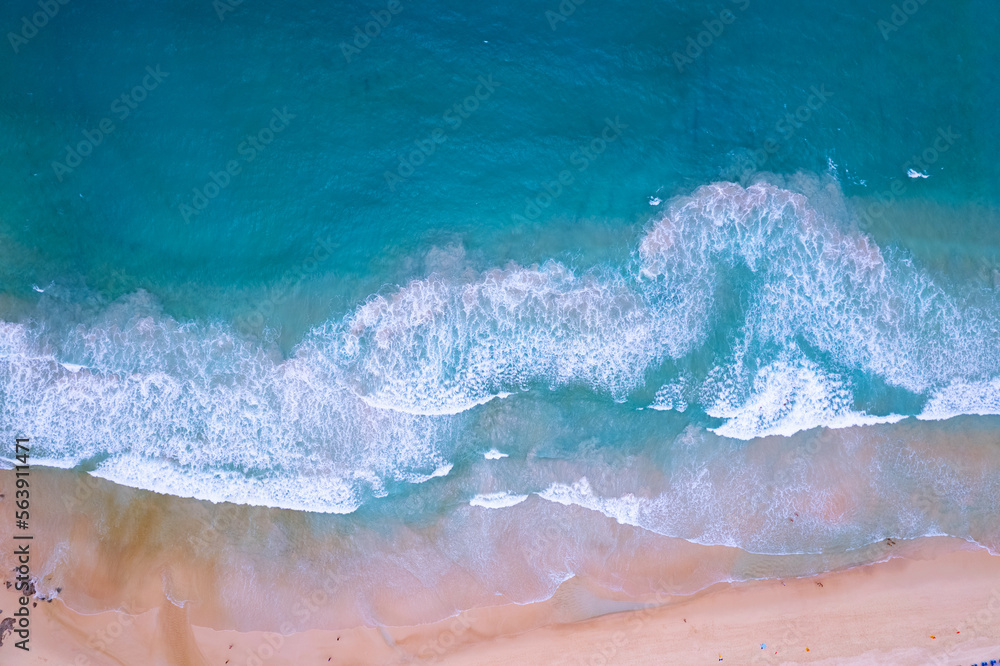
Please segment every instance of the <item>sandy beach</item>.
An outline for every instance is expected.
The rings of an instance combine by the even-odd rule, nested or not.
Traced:
[[[506,666],[717,665],[1000,666],[1000,122],[998,2],[755,2],[448,1],[2,0],[0,24],[9,47],[0,71],[0,666]]]
[[[236,630],[248,621],[230,604],[206,553],[222,544],[197,542],[197,552],[187,552],[175,533],[177,513],[199,503],[122,488],[106,482],[85,482],[89,492],[73,495],[82,477],[72,472],[36,468],[31,470],[38,489],[32,567],[37,589],[31,610],[29,652],[16,651],[17,634],[5,635],[0,650],[4,663],[96,665],[113,664],[217,665],[292,664],[397,664],[408,663],[489,664],[532,663],[561,664],[733,663],[738,664],[861,664],[886,663],[960,664],[1000,658],[1000,559],[965,541],[941,537],[920,539],[887,547],[885,561],[816,576],[715,584],[692,595],[624,595],[580,576],[565,581],[551,599],[531,604],[479,605],[447,619],[427,624],[373,627],[345,620],[336,600],[318,586],[284,609],[279,598],[257,622],[274,630]],[[135,531],[122,524],[95,543],[99,529],[80,517],[126,498],[141,525]],[[375,598],[393,596],[391,582],[357,581]],[[13,586],[0,588],[0,608],[6,618],[18,604]],[[284,618],[314,619],[319,628],[296,632]],[[0,473],[3,503],[11,496],[12,472]],[[725,550],[692,546],[706,558],[728,558]],[[638,572],[659,563],[638,560],[626,564]],[[12,547],[3,552],[4,571],[13,571]],[[171,511],[158,517],[151,507],[164,501]],[[10,525],[4,524],[0,537],[13,544]],[[73,499],[58,506],[55,497]]]

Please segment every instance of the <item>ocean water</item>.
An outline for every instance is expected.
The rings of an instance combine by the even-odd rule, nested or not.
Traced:
[[[813,557],[799,571],[843,564],[884,539],[956,536],[1000,552],[1000,133],[997,123],[1000,13],[988,2],[831,3],[511,2],[488,7],[443,1],[372,3],[174,1],[160,3],[11,0],[0,11],[6,42],[0,62],[0,434],[32,437],[36,464],[81,470],[116,483],[182,497],[312,512],[325,534],[439,525],[438,550],[480,577],[482,590],[524,600],[552,591],[546,586],[588,568],[579,552],[639,547],[608,536],[608,524],[753,554]],[[535,549],[527,527],[559,510],[577,528]],[[530,566],[542,585],[518,589],[513,574]],[[514,552],[497,535],[517,533]],[[400,558],[420,555],[400,540]]]

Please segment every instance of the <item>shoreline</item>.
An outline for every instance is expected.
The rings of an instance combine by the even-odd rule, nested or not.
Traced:
[[[220,630],[190,624],[188,610],[168,603],[135,616],[110,610],[89,616],[69,609],[60,599],[38,605],[33,619],[32,648],[18,664],[66,663],[76,666],[152,663],[176,664],[283,665],[317,663],[366,664],[439,663],[452,665],[473,664],[548,663],[569,666],[599,663],[664,663],[715,663],[758,664],[839,664],[914,663],[948,665],[1000,658],[1000,560],[981,549],[933,543],[929,559],[892,558],[888,561],[800,579],[720,583],[689,597],[638,610],[614,612],[575,622],[559,622],[560,605],[569,604],[583,582],[572,578],[549,600],[521,606],[512,604],[468,610],[448,620],[417,626],[305,631],[286,636],[271,632]],[[7,590],[0,590],[4,606],[8,603]]]
[[[661,663],[667,653],[671,663],[753,663],[933,663],[941,666],[1000,658],[1000,559],[979,545],[951,537],[923,537],[818,560],[756,556],[731,548],[659,539],[598,569],[582,567],[546,600],[526,603],[472,589],[460,565],[444,573],[432,589],[410,584],[411,599],[399,587],[398,570],[372,568],[361,578],[331,569],[353,552],[335,536],[315,532],[307,516],[293,512],[217,505],[127,488],[72,471],[32,467],[32,573],[38,590],[31,609],[31,652],[18,655],[18,663],[89,666],[145,664],[247,666],[316,663],[375,664],[427,663],[462,664],[550,663],[571,666],[598,663]],[[18,603],[13,587],[0,586],[0,616],[11,616]],[[1,470],[0,507],[11,507],[13,472]],[[380,543],[355,530],[351,547],[366,552]],[[825,562],[834,572],[797,576],[792,571]],[[757,579],[740,582],[710,582],[736,570]],[[0,564],[10,573],[15,564],[12,547],[0,552]],[[295,548],[266,549],[261,539],[275,540],[279,535]],[[13,520],[0,522],[0,538],[12,544]],[[637,528],[613,526],[625,539],[642,537]],[[13,648],[16,635],[4,637],[0,658]],[[296,552],[300,565],[280,559],[280,552]],[[415,625],[406,618],[445,618]],[[699,579],[709,583],[694,593],[689,589]],[[366,623],[364,616],[386,618]]]

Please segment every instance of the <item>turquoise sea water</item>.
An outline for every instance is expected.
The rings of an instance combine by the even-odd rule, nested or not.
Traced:
[[[1000,548],[1000,330],[1000,129],[997,125],[1000,12],[986,1],[886,3],[511,2],[490,6],[434,1],[386,3],[55,2],[49,18],[39,4],[17,0],[0,8],[0,248],[0,433],[32,436],[38,464],[79,468],[123,484],[181,496],[349,515],[348,521],[457,522],[471,506],[501,514],[513,506],[575,505],[658,534],[763,553],[845,552],[884,539],[946,533]]]

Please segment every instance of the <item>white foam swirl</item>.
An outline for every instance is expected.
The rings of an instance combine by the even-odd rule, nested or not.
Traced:
[[[61,354],[69,354],[84,368],[67,370],[46,346],[46,331],[32,331],[22,324],[0,323],[0,431],[32,433],[38,462],[67,467],[85,463],[96,467],[96,474],[125,484],[204,499],[343,513],[357,508],[363,489],[379,493],[387,479],[418,480],[447,464],[438,448],[449,422],[371,407],[331,377],[309,347],[286,360],[277,359],[219,327],[182,324],[155,311],[146,295],[140,293],[113,306],[96,321],[75,327],[62,342]]]
[[[653,314],[619,275],[577,274],[560,264],[550,262],[538,268],[513,267],[488,271],[467,282],[432,277],[412,283],[387,296],[375,296],[350,315],[341,329],[321,332],[320,348],[327,352],[342,348],[348,382],[370,404],[419,414],[449,414],[465,410],[508,392],[541,382],[556,386],[578,381],[622,399],[642,381],[642,372],[659,356],[660,342],[652,321]]]
[[[714,184],[672,201],[639,241],[631,268],[574,270],[558,262],[428,277],[369,299],[347,315],[317,328],[288,357],[239,336],[223,323],[183,323],[165,315],[146,293],[135,293],[72,326],[41,316],[33,323],[0,323],[0,431],[32,433],[41,443],[39,459],[56,466],[86,465],[116,481],[201,498],[328,511],[352,511],[368,492],[383,496],[388,480],[423,482],[451,468],[453,414],[532,387],[586,386],[614,400],[624,400],[670,360],[693,355],[712,362],[697,373],[677,372],[657,393],[651,408],[705,413],[726,420],[715,432],[744,439],[824,426],[835,427],[895,420],[900,417],[856,408],[858,382],[882,382],[928,399],[920,418],[1000,413],[1000,336],[997,301],[947,291],[900,253],[882,249],[851,228],[842,196],[833,181],[802,186],[809,196],[773,185]]]

